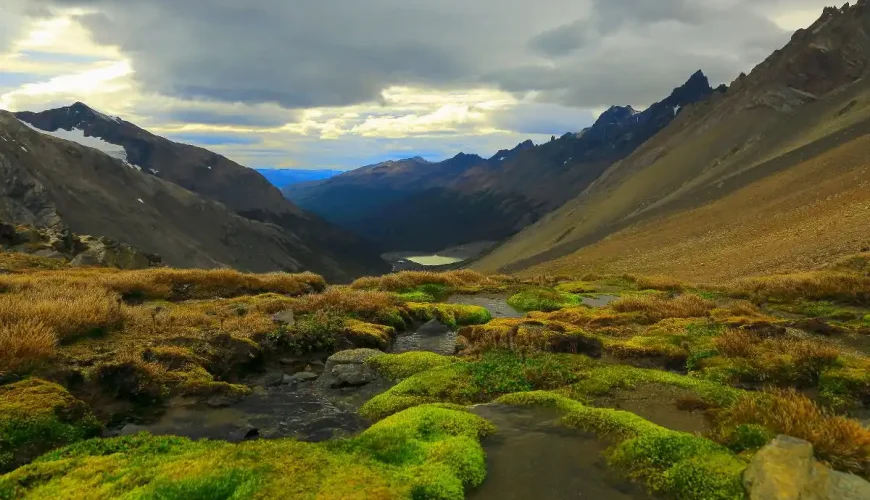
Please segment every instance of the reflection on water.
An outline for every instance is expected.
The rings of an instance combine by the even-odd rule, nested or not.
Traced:
[[[469,493],[467,498],[478,500],[553,500],[576,499],[603,500],[637,500],[650,498],[642,488],[623,479],[607,466],[601,453],[607,446],[591,434],[558,425],[559,412],[551,409],[514,407],[501,405],[480,405],[473,408],[474,413],[492,422],[498,429],[494,435],[484,439],[482,443],[487,455],[488,476],[483,485]]]
[[[406,260],[425,266],[438,266],[458,263],[464,260],[460,258],[450,257],[435,255],[430,255],[428,256],[419,256],[407,257]]]

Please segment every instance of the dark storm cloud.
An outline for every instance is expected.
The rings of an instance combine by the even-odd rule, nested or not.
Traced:
[[[99,42],[116,45],[132,59],[137,79],[149,90],[180,98],[252,103],[275,102],[287,108],[344,105],[379,99],[381,90],[391,85],[421,85],[433,88],[491,85],[515,92],[540,91],[539,100],[573,106],[598,107],[614,103],[648,103],[662,97],[700,67],[716,82],[729,81],[789,39],[767,16],[787,9],[821,8],[825,2],[813,0],[545,0],[535,3],[524,0],[246,0],[33,0],[33,4],[92,7],[96,12],[81,19]]]

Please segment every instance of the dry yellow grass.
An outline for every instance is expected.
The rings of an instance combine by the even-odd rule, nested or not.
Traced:
[[[736,282],[733,286],[733,290],[762,300],[772,298],[791,300],[799,299],[812,300],[829,299],[861,303],[866,303],[870,298],[870,278],[854,272],[822,270],[792,274],[747,278]]]
[[[42,360],[53,353],[56,343],[56,338],[53,330],[37,320],[26,319],[0,324],[0,373],[27,371]]]
[[[744,368],[748,368],[754,377],[781,383],[815,383],[822,371],[834,365],[840,356],[840,351],[832,345],[813,340],[780,337],[764,338],[755,333],[743,330],[731,329],[714,338],[713,343],[719,353],[728,358],[742,360]]]
[[[365,321],[383,323],[396,326],[403,322],[398,308],[402,303],[395,295],[385,292],[370,290],[364,290],[343,286],[332,286],[322,293],[309,295],[302,297],[295,302],[293,310],[302,314],[312,313],[319,310],[330,310],[336,313],[345,315],[352,314]]]
[[[53,331],[60,342],[77,336],[98,333],[104,333],[120,325],[122,320],[120,296],[99,286],[88,285],[82,282],[62,282],[55,286],[27,287],[17,292],[11,292],[0,295],[0,324],[8,324],[24,320],[38,321]]]
[[[36,272],[24,274],[0,276],[0,289],[20,290],[27,288],[45,288],[63,286],[67,284],[85,284],[91,286],[98,286],[130,298],[178,300],[224,298],[273,292],[296,296],[322,290],[326,287],[325,279],[313,273],[292,274],[284,273],[249,274],[227,269],[214,270],[158,268],[128,271],[104,268],[84,268],[52,272]]]
[[[615,311],[624,313],[637,312],[644,314],[649,321],[656,322],[668,318],[678,318],[701,317],[707,316],[711,310],[715,307],[715,303],[693,294],[684,294],[673,298],[662,298],[654,296],[630,296],[624,297],[611,304],[611,308]]]
[[[489,289],[500,289],[507,282],[515,280],[502,275],[487,275],[469,270],[458,270],[445,272],[413,271],[406,271],[378,277],[365,277],[352,282],[351,287],[355,289],[391,291],[395,292],[407,290],[426,284],[436,284],[459,290],[464,289],[482,291]]]
[[[852,472],[866,476],[870,475],[870,430],[866,429],[856,420],[829,414],[807,398],[792,391],[778,391],[771,394],[759,395],[752,394],[744,396],[734,405],[721,412],[717,420],[720,429],[727,429],[742,424],[754,424],[761,425],[774,432],[804,439],[812,443],[817,457],[838,469]]]

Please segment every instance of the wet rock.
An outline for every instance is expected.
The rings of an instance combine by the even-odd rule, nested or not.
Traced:
[[[814,334],[826,336],[830,336],[845,333],[844,329],[827,323],[819,319],[814,318],[812,319],[807,319],[796,321],[791,324],[792,327],[798,329]]]
[[[383,352],[371,349],[355,349],[336,353],[327,360],[323,376],[318,381],[319,386],[328,388],[357,387],[370,383],[378,378],[377,372],[368,366],[365,361],[373,357],[385,355]]]
[[[221,408],[231,406],[241,401],[246,396],[239,394],[216,394],[209,397],[206,401],[207,405],[213,408]]]
[[[450,332],[450,328],[446,325],[437,320],[433,319],[425,323],[418,328],[416,332],[419,335],[435,336],[444,335]]]
[[[285,385],[292,385],[305,382],[309,382],[317,379],[319,375],[309,372],[302,372],[292,375],[284,374],[282,382]]]
[[[257,384],[266,387],[272,387],[276,386],[281,385],[284,379],[285,374],[281,371],[274,371],[265,374],[257,380]]]
[[[257,439],[261,436],[258,428],[254,427],[242,427],[242,428],[235,430],[228,435],[228,440],[232,442],[237,442]]]
[[[743,482],[751,500],[857,500],[870,498],[870,483],[860,477],[831,470],[814,459],[812,444],[806,441],[781,435],[757,453],[744,474]]]
[[[295,319],[293,311],[294,310],[288,309],[275,314],[272,317],[273,322],[283,325],[287,327],[291,327],[295,325]]]

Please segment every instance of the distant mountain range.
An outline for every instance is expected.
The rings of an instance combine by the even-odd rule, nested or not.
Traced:
[[[343,282],[356,276],[389,270],[375,246],[296,207],[260,174],[205,149],[166,140],[123,120],[97,112],[80,102],[70,106],[37,113],[0,113],[0,182],[2,193],[0,220],[50,227],[65,226],[78,233],[105,236],[163,256],[165,262],[174,266],[226,266],[255,271],[284,270],[292,271],[311,270]]]
[[[704,74],[698,71],[666,98],[640,113],[630,107],[614,106],[601,115],[594,125],[578,133],[570,133],[539,146],[527,140],[513,148],[500,151],[488,159],[472,154],[461,153],[443,162],[431,163],[419,158],[386,162],[357,169],[325,180],[289,186],[282,191],[300,207],[318,214],[338,225],[362,235],[391,250],[436,251],[448,247],[477,241],[498,240],[508,237],[557,208],[590,185],[609,166],[628,155],[645,141],[667,126],[686,106],[709,97],[714,91]]]
[[[281,189],[291,185],[307,182],[328,179],[344,172],[339,170],[318,169],[320,170],[302,169],[260,168],[255,170],[259,173],[275,186]]]

